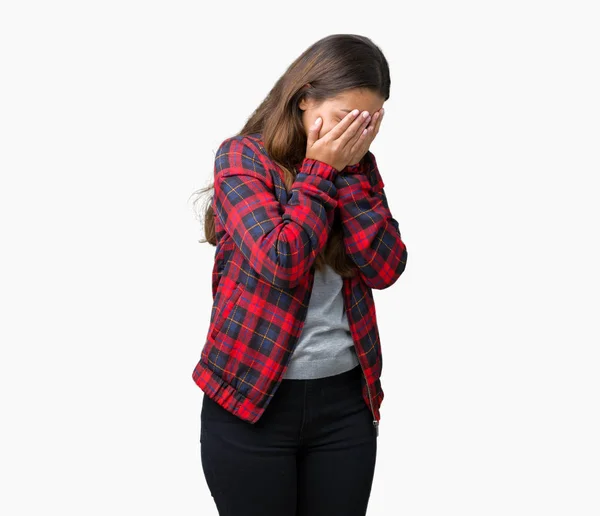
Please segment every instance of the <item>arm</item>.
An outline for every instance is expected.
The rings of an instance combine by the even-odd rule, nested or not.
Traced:
[[[254,142],[246,137],[233,137],[224,141],[218,149],[215,160],[215,213],[234,242],[254,270],[266,280],[282,288],[292,288],[307,274],[316,257],[325,245],[333,222],[337,191],[333,181],[338,172],[335,168],[318,160],[305,158],[289,193],[289,202],[283,206],[274,195],[275,188],[264,157]]]
[[[343,240],[346,252],[357,266],[360,274],[370,288],[383,289],[393,285],[405,269],[407,258],[406,246],[402,241],[398,223],[392,216],[383,187],[384,183],[379,173],[374,155],[369,150],[360,163],[348,167],[336,177],[335,184],[338,189],[338,206],[344,234]]]

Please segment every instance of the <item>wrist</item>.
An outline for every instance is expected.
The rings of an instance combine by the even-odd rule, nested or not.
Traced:
[[[362,172],[363,168],[363,165],[364,157],[357,162],[349,164],[345,167],[343,171],[350,174],[354,173],[358,173]]]

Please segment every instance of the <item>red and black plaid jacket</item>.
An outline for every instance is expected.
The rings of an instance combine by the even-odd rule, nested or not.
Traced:
[[[198,362],[193,372],[193,380],[208,396],[230,412],[253,424],[259,419],[275,394],[303,327],[314,279],[314,260],[325,245],[335,215],[340,217],[343,227],[345,250],[357,267],[358,275],[343,279],[343,298],[351,333],[362,371],[363,398],[372,411],[375,427],[380,419],[379,409],[384,396],[380,381],[382,358],[372,289],[383,289],[393,285],[405,269],[407,254],[397,223],[390,212],[374,155],[369,151],[360,163],[339,171],[324,162],[305,158],[299,165],[297,176],[290,191],[286,191],[281,170],[267,155],[260,134],[227,138],[219,147],[215,158],[213,207],[217,242],[212,277],[213,303],[207,337]]]

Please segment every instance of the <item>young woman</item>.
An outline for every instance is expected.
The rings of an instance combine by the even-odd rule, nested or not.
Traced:
[[[200,434],[202,467],[220,516],[358,516],[366,513],[375,468],[380,404],[383,398],[380,380],[382,358],[372,289],[383,289],[393,285],[405,269],[407,254],[396,219],[392,217],[374,155],[368,150],[383,121],[383,102],[389,98],[390,80],[388,64],[381,50],[367,37],[338,33],[315,42],[292,63],[239,133],[223,141],[215,154],[214,195],[204,221],[207,241],[216,246],[212,280],[213,305],[206,341],[192,378],[204,392]]]

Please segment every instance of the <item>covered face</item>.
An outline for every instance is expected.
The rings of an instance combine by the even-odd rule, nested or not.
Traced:
[[[307,135],[310,127],[319,116],[323,121],[318,137],[321,138],[340,122],[348,113],[354,109],[358,109],[361,111],[368,111],[371,116],[383,106],[384,100],[381,96],[371,90],[363,88],[355,88],[345,91],[334,97],[318,102],[313,99],[301,99],[299,106],[302,111],[302,121]]]

